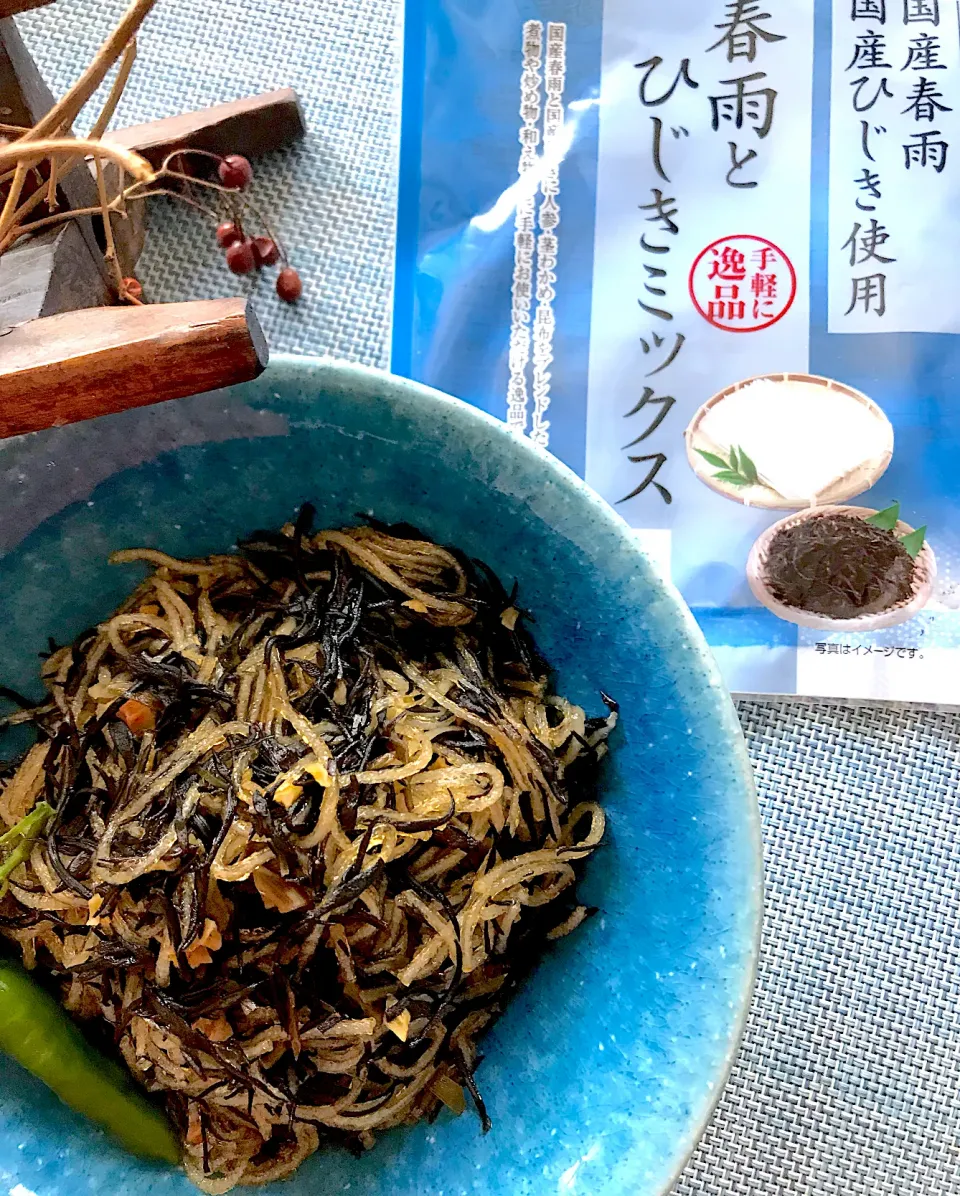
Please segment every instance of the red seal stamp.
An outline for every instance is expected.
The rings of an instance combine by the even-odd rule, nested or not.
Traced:
[[[716,241],[703,250],[696,259],[690,272],[689,289],[694,306],[710,324],[725,331],[743,333],[760,331],[775,324],[784,317],[793,305],[797,291],[796,271],[787,255],[771,241],[758,236],[742,234],[729,236]]]

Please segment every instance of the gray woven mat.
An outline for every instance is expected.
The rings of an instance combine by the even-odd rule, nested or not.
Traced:
[[[743,702],[741,715],[758,774],[766,833],[768,892],[765,943],[757,998],[742,1053],[712,1125],[676,1191],[681,1196],[960,1196],[960,975],[960,858],[955,794],[960,780],[960,724],[954,716],[887,710]],[[258,167],[258,192],[276,215],[307,281],[307,299],[293,311],[263,295],[259,307],[274,348],[330,353],[374,364],[385,363],[390,288],[399,43],[397,0],[161,0],[141,41],[141,55],[120,116],[130,123],[276,86],[293,85],[302,93],[311,134],[305,145]],[[156,300],[224,294],[225,276],[208,228],[180,210],[157,214],[141,273]],[[71,82],[121,8],[121,0],[61,0],[21,21],[49,82],[58,92]]]
[[[960,1191],[960,973],[960,825],[956,803],[960,781],[960,724],[954,715],[750,702],[739,707],[758,780],[765,832],[767,912],[758,990],[743,1049],[712,1125],[676,1191],[676,1196],[956,1196]]]

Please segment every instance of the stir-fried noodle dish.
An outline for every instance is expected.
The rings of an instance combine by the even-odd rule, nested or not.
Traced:
[[[236,554],[182,562],[150,549],[119,552],[116,562],[144,561],[154,569],[109,620],[49,654],[41,667],[48,699],[3,721],[33,723],[38,742],[0,778],[0,813],[6,828],[0,927],[30,967],[57,985],[68,1011],[101,1027],[147,1090],[161,1095],[181,1135],[188,1175],[210,1193],[284,1177],[322,1143],[369,1148],[377,1131],[474,1104],[485,1129],[490,1125],[476,1081],[478,1043],[545,942],[575,929],[590,913],[574,896],[578,865],[602,842],[605,818],[595,799],[597,766],[617,716],[614,701],[594,719],[555,694],[514,599],[485,566],[427,541],[412,528],[372,526],[316,533],[307,507],[294,525],[254,535]]]

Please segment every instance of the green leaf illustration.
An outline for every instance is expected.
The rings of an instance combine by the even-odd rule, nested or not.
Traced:
[[[889,506],[866,519],[866,522],[883,530],[892,531],[895,529],[899,521],[900,513],[900,501],[893,501]]]
[[[927,527],[924,526],[908,534],[900,540],[905,550],[912,559],[916,560],[920,553],[924,545],[926,537]]]
[[[759,480],[757,470],[755,464],[741,446],[739,449],[739,460],[740,462],[739,471],[747,480],[749,484],[758,484]]]
[[[712,475],[714,480],[737,486],[761,485],[755,464],[741,447],[731,446],[728,461],[721,456],[699,449],[695,450],[709,463],[719,471]]]

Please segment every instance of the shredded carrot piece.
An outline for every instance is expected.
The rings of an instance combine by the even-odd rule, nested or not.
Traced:
[[[156,725],[156,713],[152,706],[137,699],[129,699],[122,704],[117,712],[118,716],[127,726],[131,733],[138,736],[155,729]]]

